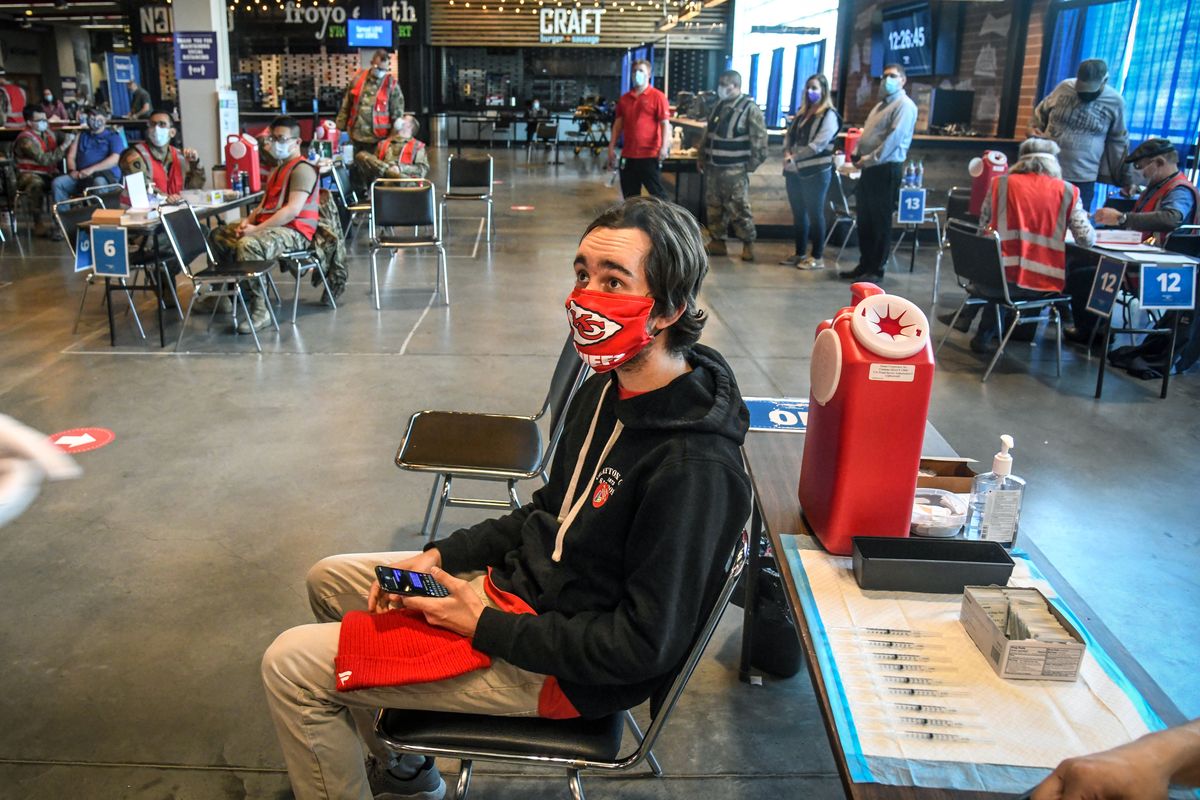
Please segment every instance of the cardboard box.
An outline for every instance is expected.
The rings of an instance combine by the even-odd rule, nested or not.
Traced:
[[[958,493],[970,493],[972,489],[972,481],[976,474],[969,464],[974,463],[974,459],[958,458],[944,458],[924,457],[919,461],[918,488],[933,488]]]
[[[1000,587],[965,587],[960,619],[969,634],[999,676],[1008,679],[1075,681],[1086,647],[1078,630],[1055,609],[1037,589],[1021,590],[1037,593],[1052,614],[1068,633],[1076,640],[1072,643],[1061,643],[1032,640],[1013,641],[980,604],[971,590]]]
[[[94,225],[117,226],[121,224],[122,217],[125,212],[123,209],[99,209],[93,212],[90,222]]]

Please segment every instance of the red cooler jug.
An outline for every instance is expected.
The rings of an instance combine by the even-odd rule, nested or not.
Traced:
[[[888,294],[872,283],[855,283],[851,288],[853,304],[819,325],[812,353],[810,406],[798,493],[803,515],[829,553],[850,555],[852,536],[908,536],[935,364],[926,316],[912,301]]]
[[[250,192],[256,192],[262,190],[262,176],[260,170],[260,161],[258,141],[253,136],[244,133],[238,135],[228,134],[225,149],[227,175],[231,176],[237,171],[246,173]]]

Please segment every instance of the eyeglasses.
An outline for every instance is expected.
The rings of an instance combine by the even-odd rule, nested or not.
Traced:
[[[282,137],[268,136],[265,140],[267,144],[289,144],[295,141],[299,141],[299,137]]]

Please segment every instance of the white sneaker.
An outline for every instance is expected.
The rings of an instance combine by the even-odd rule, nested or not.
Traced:
[[[823,259],[816,259],[810,256],[805,256],[800,262],[796,264],[796,268],[800,270],[813,271],[826,269]]]

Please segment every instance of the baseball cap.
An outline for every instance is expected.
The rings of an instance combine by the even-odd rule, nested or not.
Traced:
[[[1124,160],[1125,163],[1133,163],[1140,160],[1166,154],[1175,151],[1175,147],[1169,140],[1162,138],[1152,138],[1143,142],[1128,155]]]
[[[1106,62],[1100,59],[1087,59],[1080,63],[1077,72],[1075,87],[1076,91],[1086,93],[1095,92],[1100,90],[1108,73],[1108,68]]]

